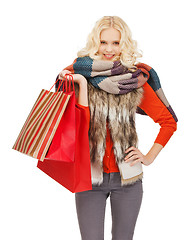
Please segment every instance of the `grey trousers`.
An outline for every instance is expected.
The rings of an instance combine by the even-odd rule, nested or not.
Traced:
[[[104,223],[105,215],[106,199],[110,196],[111,209],[112,219],[112,240],[132,240],[134,232],[136,222],[139,212],[142,200],[143,194],[143,189],[142,180],[137,180],[134,184],[121,187],[121,182],[120,173],[103,173],[103,183],[99,186],[94,185],[92,190],[76,193],[75,194],[76,209],[81,236],[82,240],[104,240]]]

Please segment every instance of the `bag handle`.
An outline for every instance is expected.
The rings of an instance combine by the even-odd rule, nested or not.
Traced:
[[[63,84],[63,91],[65,90],[66,93],[69,91],[70,92],[71,91],[71,83],[73,87],[73,91],[75,91],[73,76],[71,74],[65,74],[64,78],[66,76],[65,84]],[[67,88],[68,75],[71,80],[69,81],[69,90]],[[64,89],[64,85],[65,85],[66,89]]]
[[[65,88],[64,90],[64,85],[66,84],[66,91],[67,93],[67,85],[68,75],[71,79],[71,81],[70,80],[69,83],[69,93],[71,90],[71,82],[72,82],[73,87],[73,91],[75,91],[73,77],[71,74],[65,74],[62,80],[61,81],[61,85],[60,83],[56,92],[58,92],[60,88],[62,85],[63,84],[63,91],[64,93]],[[57,79],[53,85],[50,89],[49,92],[51,91],[51,90],[60,79]],[[65,84],[62,83],[64,83],[65,80],[65,83]]]
[[[60,79],[57,79],[50,89],[49,92],[51,91],[51,90]],[[63,82],[63,81],[62,79],[61,84],[60,83],[56,92],[58,92]]]

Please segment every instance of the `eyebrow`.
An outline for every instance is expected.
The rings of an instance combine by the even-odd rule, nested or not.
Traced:
[[[99,40],[101,41],[108,42],[106,40],[102,39]],[[113,40],[115,41],[111,41],[114,42],[121,42],[118,40]]]

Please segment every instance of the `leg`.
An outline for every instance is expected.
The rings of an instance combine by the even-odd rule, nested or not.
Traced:
[[[76,207],[78,219],[82,240],[103,240],[104,238],[104,223],[105,215],[106,199],[108,198],[109,194],[108,192],[101,189],[100,190],[96,189],[98,190],[93,190],[81,192],[75,194]]]
[[[142,181],[140,180],[138,181],[132,185],[113,190],[111,191],[111,195],[110,199],[111,203],[112,223],[112,240],[132,240],[134,232],[134,230],[136,222],[139,212],[142,200],[143,192],[143,190]]]

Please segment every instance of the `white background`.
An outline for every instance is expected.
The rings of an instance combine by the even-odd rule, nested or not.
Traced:
[[[179,118],[178,129],[152,165],[144,168],[144,177],[143,181],[144,193],[143,201],[136,226],[134,240],[150,240],[196,239],[195,228],[195,172],[196,167],[195,146],[195,74],[195,56],[196,52],[195,43],[195,8],[194,1],[169,0],[161,1],[152,0],[128,1],[90,1],[36,0],[32,1],[18,0],[1,1],[0,8],[1,36],[0,40],[1,76],[1,92],[0,96],[1,112],[0,122],[1,154],[0,182],[1,186],[0,208],[1,227],[0,236],[1,240],[11,240],[15,239],[28,240],[80,239],[80,235],[75,208],[74,195],[42,172],[36,167],[37,161],[11,149],[28,114],[42,88],[49,89],[52,85],[58,73],[75,59],[77,51],[84,47],[87,36],[98,19],[105,15],[118,15],[126,21],[144,54],[141,61],[150,65],[156,70],[160,78],[163,89],[171,105]],[[139,136],[139,148],[145,154],[150,149],[160,128],[148,116],[137,116],[137,128]],[[111,217],[109,198],[106,209],[105,230],[105,239],[111,239]]]

